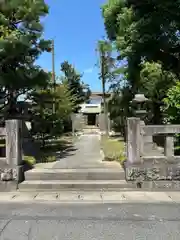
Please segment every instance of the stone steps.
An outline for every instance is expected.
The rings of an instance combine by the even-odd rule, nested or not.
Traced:
[[[100,129],[96,126],[91,126],[85,125],[87,126],[84,126],[82,130],[84,134],[99,134],[100,133]]]
[[[89,134],[100,134],[100,131],[98,130],[88,130],[90,129],[86,130],[82,129],[84,130],[82,131],[84,135]]]
[[[133,188],[137,186],[131,183],[127,183],[124,179],[125,179],[125,174],[123,168],[112,168],[78,169],[45,169],[37,168],[29,171],[25,173],[25,181],[19,184],[19,191],[32,191],[36,190],[41,191],[50,191],[67,190],[65,191],[80,190],[86,191],[97,189],[95,190],[100,190],[104,189],[109,190],[115,190],[129,188]]]
[[[14,181],[1,181],[0,184],[0,192],[7,192],[16,191],[17,187],[17,183]]]
[[[25,178],[27,181],[34,180],[124,180],[125,178],[125,174],[123,169],[121,168],[117,169],[103,168],[97,169],[99,168],[92,169],[94,168],[90,168],[88,169],[33,169],[25,173]]]
[[[36,191],[34,190],[43,191],[59,191],[57,190],[66,191],[70,191],[74,190],[79,191],[87,191],[100,190],[98,191],[107,190],[111,191],[116,190],[125,189],[130,188],[128,189],[136,188],[136,184],[128,183],[124,180],[31,180],[27,181],[27,180],[19,184],[19,190],[22,191]]]
[[[64,166],[61,167],[60,165],[59,169],[77,169],[75,168],[81,169],[85,169],[83,170],[90,169],[107,169],[107,167],[111,169],[114,169],[114,166],[112,166],[109,164],[104,163],[102,164],[103,163],[95,164],[90,164],[86,163],[86,164],[80,166],[78,165],[77,167],[76,163],[72,168],[72,166],[68,166],[68,164]],[[118,167],[119,169],[119,166]]]

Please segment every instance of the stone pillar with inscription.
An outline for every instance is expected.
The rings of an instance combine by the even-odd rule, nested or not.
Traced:
[[[16,175],[15,179],[19,182],[23,180],[24,177],[22,159],[22,122],[21,120],[13,119],[11,120],[7,120],[6,123],[6,161],[10,168],[11,167],[13,170],[15,175]]]
[[[127,160],[125,164],[125,177],[127,181],[130,181],[134,179],[134,174],[135,176],[137,171],[138,172],[141,165],[141,154],[142,144],[141,127],[141,123],[140,118],[131,117],[133,118],[127,118],[127,141],[126,148],[127,154],[126,152]]]
[[[140,129],[141,125],[140,120],[139,118],[128,118],[127,121],[127,135],[128,133],[127,140],[127,163],[128,165],[139,164],[141,163],[141,158],[140,154],[141,150],[141,136]]]

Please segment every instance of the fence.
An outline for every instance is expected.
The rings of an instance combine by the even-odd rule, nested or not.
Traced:
[[[174,135],[180,132],[180,125],[146,125],[141,122],[139,118],[129,118],[127,121],[127,151],[126,174],[126,179],[132,181],[139,179],[146,180],[180,180],[180,156],[174,156]],[[155,135],[163,135],[165,138],[165,142],[164,151],[161,155],[157,147],[154,150],[154,144],[151,137]],[[146,153],[145,148],[148,143],[148,150],[149,154]]]

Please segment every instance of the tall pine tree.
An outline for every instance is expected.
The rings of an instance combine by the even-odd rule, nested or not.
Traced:
[[[16,106],[18,97],[22,94],[24,94],[30,90],[40,86],[45,86],[49,79],[49,75],[36,65],[35,62],[42,52],[49,50],[50,45],[50,41],[45,41],[42,36],[43,31],[43,27],[41,23],[41,18],[46,16],[48,13],[48,7],[43,0],[38,0],[34,1],[28,0],[23,1],[21,0],[5,0],[0,2],[0,89],[2,95],[6,101],[6,114],[8,111],[8,116],[12,116],[18,112]]]

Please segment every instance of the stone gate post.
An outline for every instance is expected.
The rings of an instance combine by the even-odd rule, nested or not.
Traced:
[[[141,123],[139,118],[132,117],[127,119],[127,164],[136,164],[141,163],[141,153],[140,155],[141,151],[141,131],[140,133],[141,127]]]
[[[17,181],[20,182],[23,177],[22,155],[22,122],[21,120],[13,119],[11,120],[7,120],[6,123],[6,161],[9,166],[15,170],[16,176]]]

